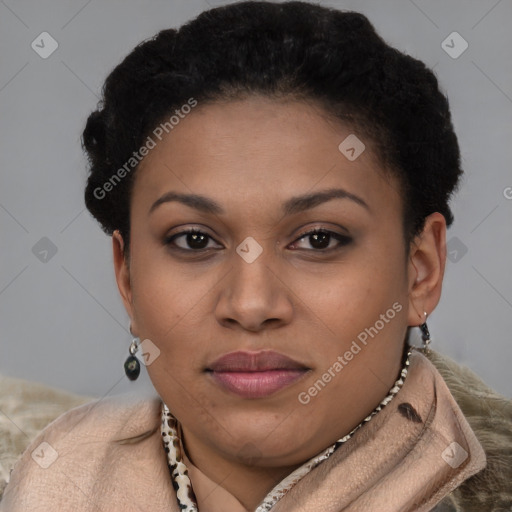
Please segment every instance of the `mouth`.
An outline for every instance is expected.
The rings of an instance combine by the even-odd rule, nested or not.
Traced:
[[[220,387],[243,398],[250,399],[267,397],[291,385],[303,377],[312,369],[282,354],[269,350],[257,352],[251,352],[239,351],[226,354],[215,361],[205,370]]]

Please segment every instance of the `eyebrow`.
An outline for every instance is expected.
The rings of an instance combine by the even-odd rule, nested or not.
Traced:
[[[371,210],[367,203],[360,197],[341,188],[334,188],[290,198],[283,203],[282,209],[285,216],[296,214],[313,208],[325,202],[335,199],[348,199],[361,206],[371,213]],[[172,202],[178,202],[195,209],[204,213],[220,215],[226,213],[220,204],[209,198],[204,196],[193,194],[186,194],[174,192],[167,192],[153,203],[148,213],[150,214],[156,210],[161,204]]]

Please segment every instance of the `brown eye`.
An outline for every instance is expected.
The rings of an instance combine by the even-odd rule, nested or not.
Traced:
[[[207,234],[201,231],[194,229],[183,231],[168,237],[164,240],[164,245],[174,245],[176,248],[190,252],[203,250],[208,248],[208,242],[213,239]],[[177,239],[181,241],[180,244],[176,243]]]
[[[320,251],[335,250],[350,243],[353,240],[349,237],[332,231],[320,229],[316,229],[301,235],[293,245],[295,245],[302,241],[308,242],[312,248],[306,250],[315,250]],[[333,241],[338,243],[332,247],[331,244]]]

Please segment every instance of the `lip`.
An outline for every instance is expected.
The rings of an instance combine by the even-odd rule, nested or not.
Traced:
[[[240,351],[225,354],[215,361],[205,370],[212,376],[213,380],[223,388],[239,396],[249,399],[261,398],[269,396],[294,383],[300,379],[311,369],[300,363],[280,353],[270,350],[256,352]]]

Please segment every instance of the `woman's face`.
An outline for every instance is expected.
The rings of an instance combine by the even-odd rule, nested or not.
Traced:
[[[437,249],[406,259],[402,228],[402,205],[396,181],[385,179],[368,141],[358,134],[366,150],[351,138],[339,146],[352,132],[341,125],[327,121],[320,110],[306,103],[253,98],[221,104],[198,105],[150,150],[137,171],[132,197],[129,267],[121,257],[121,237],[113,236],[117,280],[131,320],[134,334],[149,341],[150,362],[147,368],[156,390],[182,424],[189,451],[199,446],[225,459],[277,467],[298,464],[348,432],[367,416],[388,392],[397,377],[407,325],[420,325],[424,309],[430,312],[438,301],[444,260],[437,266],[436,296],[426,278],[422,289],[418,283],[429,274]],[[192,229],[200,233],[186,235]]]

